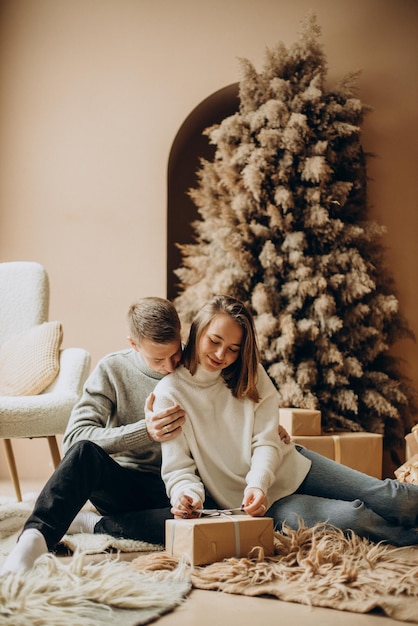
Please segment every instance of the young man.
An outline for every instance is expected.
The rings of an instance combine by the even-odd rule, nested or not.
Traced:
[[[82,396],[72,412],[63,440],[64,458],[43,489],[16,545],[3,565],[0,574],[27,571],[41,554],[53,549],[66,532],[98,532],[144,540],[153,543],[161,543],[161,521],[169,516],[169,503],[160,474],[161,466],[160,442],[169,440],[179,435],[185,416],[179,405],[158,414],[152,414],[152,391],[159,380],[175,369],[181,358],[180,320],[174,307],[168,300],[152,297],[141,299],[130,307],[128,314],[129,342],[132,348],[110,354],[101,360],[86,381]],[[101,515],[79,511],[89,499]]]

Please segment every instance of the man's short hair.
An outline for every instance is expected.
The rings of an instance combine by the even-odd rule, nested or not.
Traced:
[[[181,325],[179,317],[173,304],[169,301],[165,299],[157,297],[146,297],[139,300],[130,306],[128,313],[128,325],[131,339],[140,345],[142,339],[146,339],[155,343],[164,344],[173,342],[180,339],[180,333]]]

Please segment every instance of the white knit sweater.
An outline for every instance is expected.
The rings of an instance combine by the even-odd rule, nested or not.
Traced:
[[[162,444],[162,473],[172,505],[183,492],[205,501],[204,486],[221,508],[241,507],[245,486],[258,487],[267,495],[270,506],[274,501],[296,491],[310,469],[310,461],[298,453],[293,444],[284,444],[278,437],[279,414],[276,389],[263,367],[259,366],[257,387],[261,398],[258,403],[234,398],[219,372],[207,372],[200,366],[193,377],[184,366],[180,366],[175,372],[163,378],[156,386],[154,410],[165,408],[175,403],[180,404],[186,412],[186,421],[181,435],[174,440]]]

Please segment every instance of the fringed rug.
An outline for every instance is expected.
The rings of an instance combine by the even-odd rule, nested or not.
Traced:
[[[130,553],[161,550],[163,546],[158,546],[147,542],[116,538],[103,534],[77,534],[75,535],[65,535],[61,542],[61,547],[72,552],[77,550],[90,554],[102,553],[106,551],[114,551]],[[21,502],[7,498],[0,499],[0,565],[15,544],[26,520],[33,508],[35,500],[35,494],[26,494]]]
[[[109,557],[98,563],[88,563],[84,554],[76,553],[66,565],[51,553],[38,559],[34,568],[25,575],[8,575],[0,578],[0,624],[15,626],[89,626],[113,626],[118,623],[127,626],[137,626],[147,624],[178,606],[187,596],[191,588],[189,573],[181,566],[171,571],[163,570],[150,573],[143,573],[136,571],[131,562],[119,561]]]
[[[15,626],[75,626],[89,626],[122,624],[126,626],[137,626],[149,623],[178,606],[187,596],[191,589],[190,572],[183,564],[169,571],[164,569],[150,573],[138,572],[131,562],[117,558],[117,553],[147,553],[161,550],[161,546],[131,540],[117,539],[107,535],[80,534],[65,536],[62,541],[63,546],[75,554],[72,558],[64,561],[51,554],[40,557],[32,571],[22,576],[12,575],[0,577],[0,624]],[[0,505],[0,565],[13,547],[33,506],[33,497],[26,497],[24,502],[8,501]],[[91,560],[91,554],[101,555]]]
[[[322,524],[311,530],[301,526],[297,532],[285,527],[282,533],[275,533],[275,556],[266,558],[260,551],[255,550],[251,558],[232,558],[203,567],[190,568],[193,588],[254,596],[273,596],[280,600],[359,613],[378,612],[397,620],[418,623],[418,548],[395,548],[387,545],[371,543],[354,535],[346,536],[337,529],[331,529]],[[166,553],[155,553],[137,558],[132,562],[138,571],[150,572],[165,568],[170,571],[178,567],[178,561]]]
[[[358,613],[378,612],[396,620],[418,623],[418,547],[400,548],[369,542],[354,535],[346,536],[338,530],[321,525],[309,530],[302,525],[296,532],[285,526],[282,533],[275,533],[275,556],[266,558],[259,549],[247,558],[229,559],[203,567],[191,567],[162,551],[161,546],[126,540],[118,540],[106,535],[68,535],[63,538],[64,545],[76,553],[67,565],[51,554],[40,558],[32,572],[22,577],[10,576],[0,579],[0,624],[27,626],[34,624],[49,626],[93,626],[120,623],[128,626],[147,624],[179,604],[192,588],[253,596],[270,596],[285,601]],[[0,504],[0,563],[14,544],[34,502],[30,500],[22,503]],[[101,562],[89,563],[85,554],[101,553],[106,550],[143,553],[131,562],[104,557]]]

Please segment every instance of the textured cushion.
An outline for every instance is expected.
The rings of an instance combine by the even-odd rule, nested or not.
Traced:
[[[63,337],[62,326],[60,322],[47,322],[34,326],[20,334],[12,337],[0,346],[0,396],[34,395],[41,393],[56,377],[59,371],[59,351]]]

